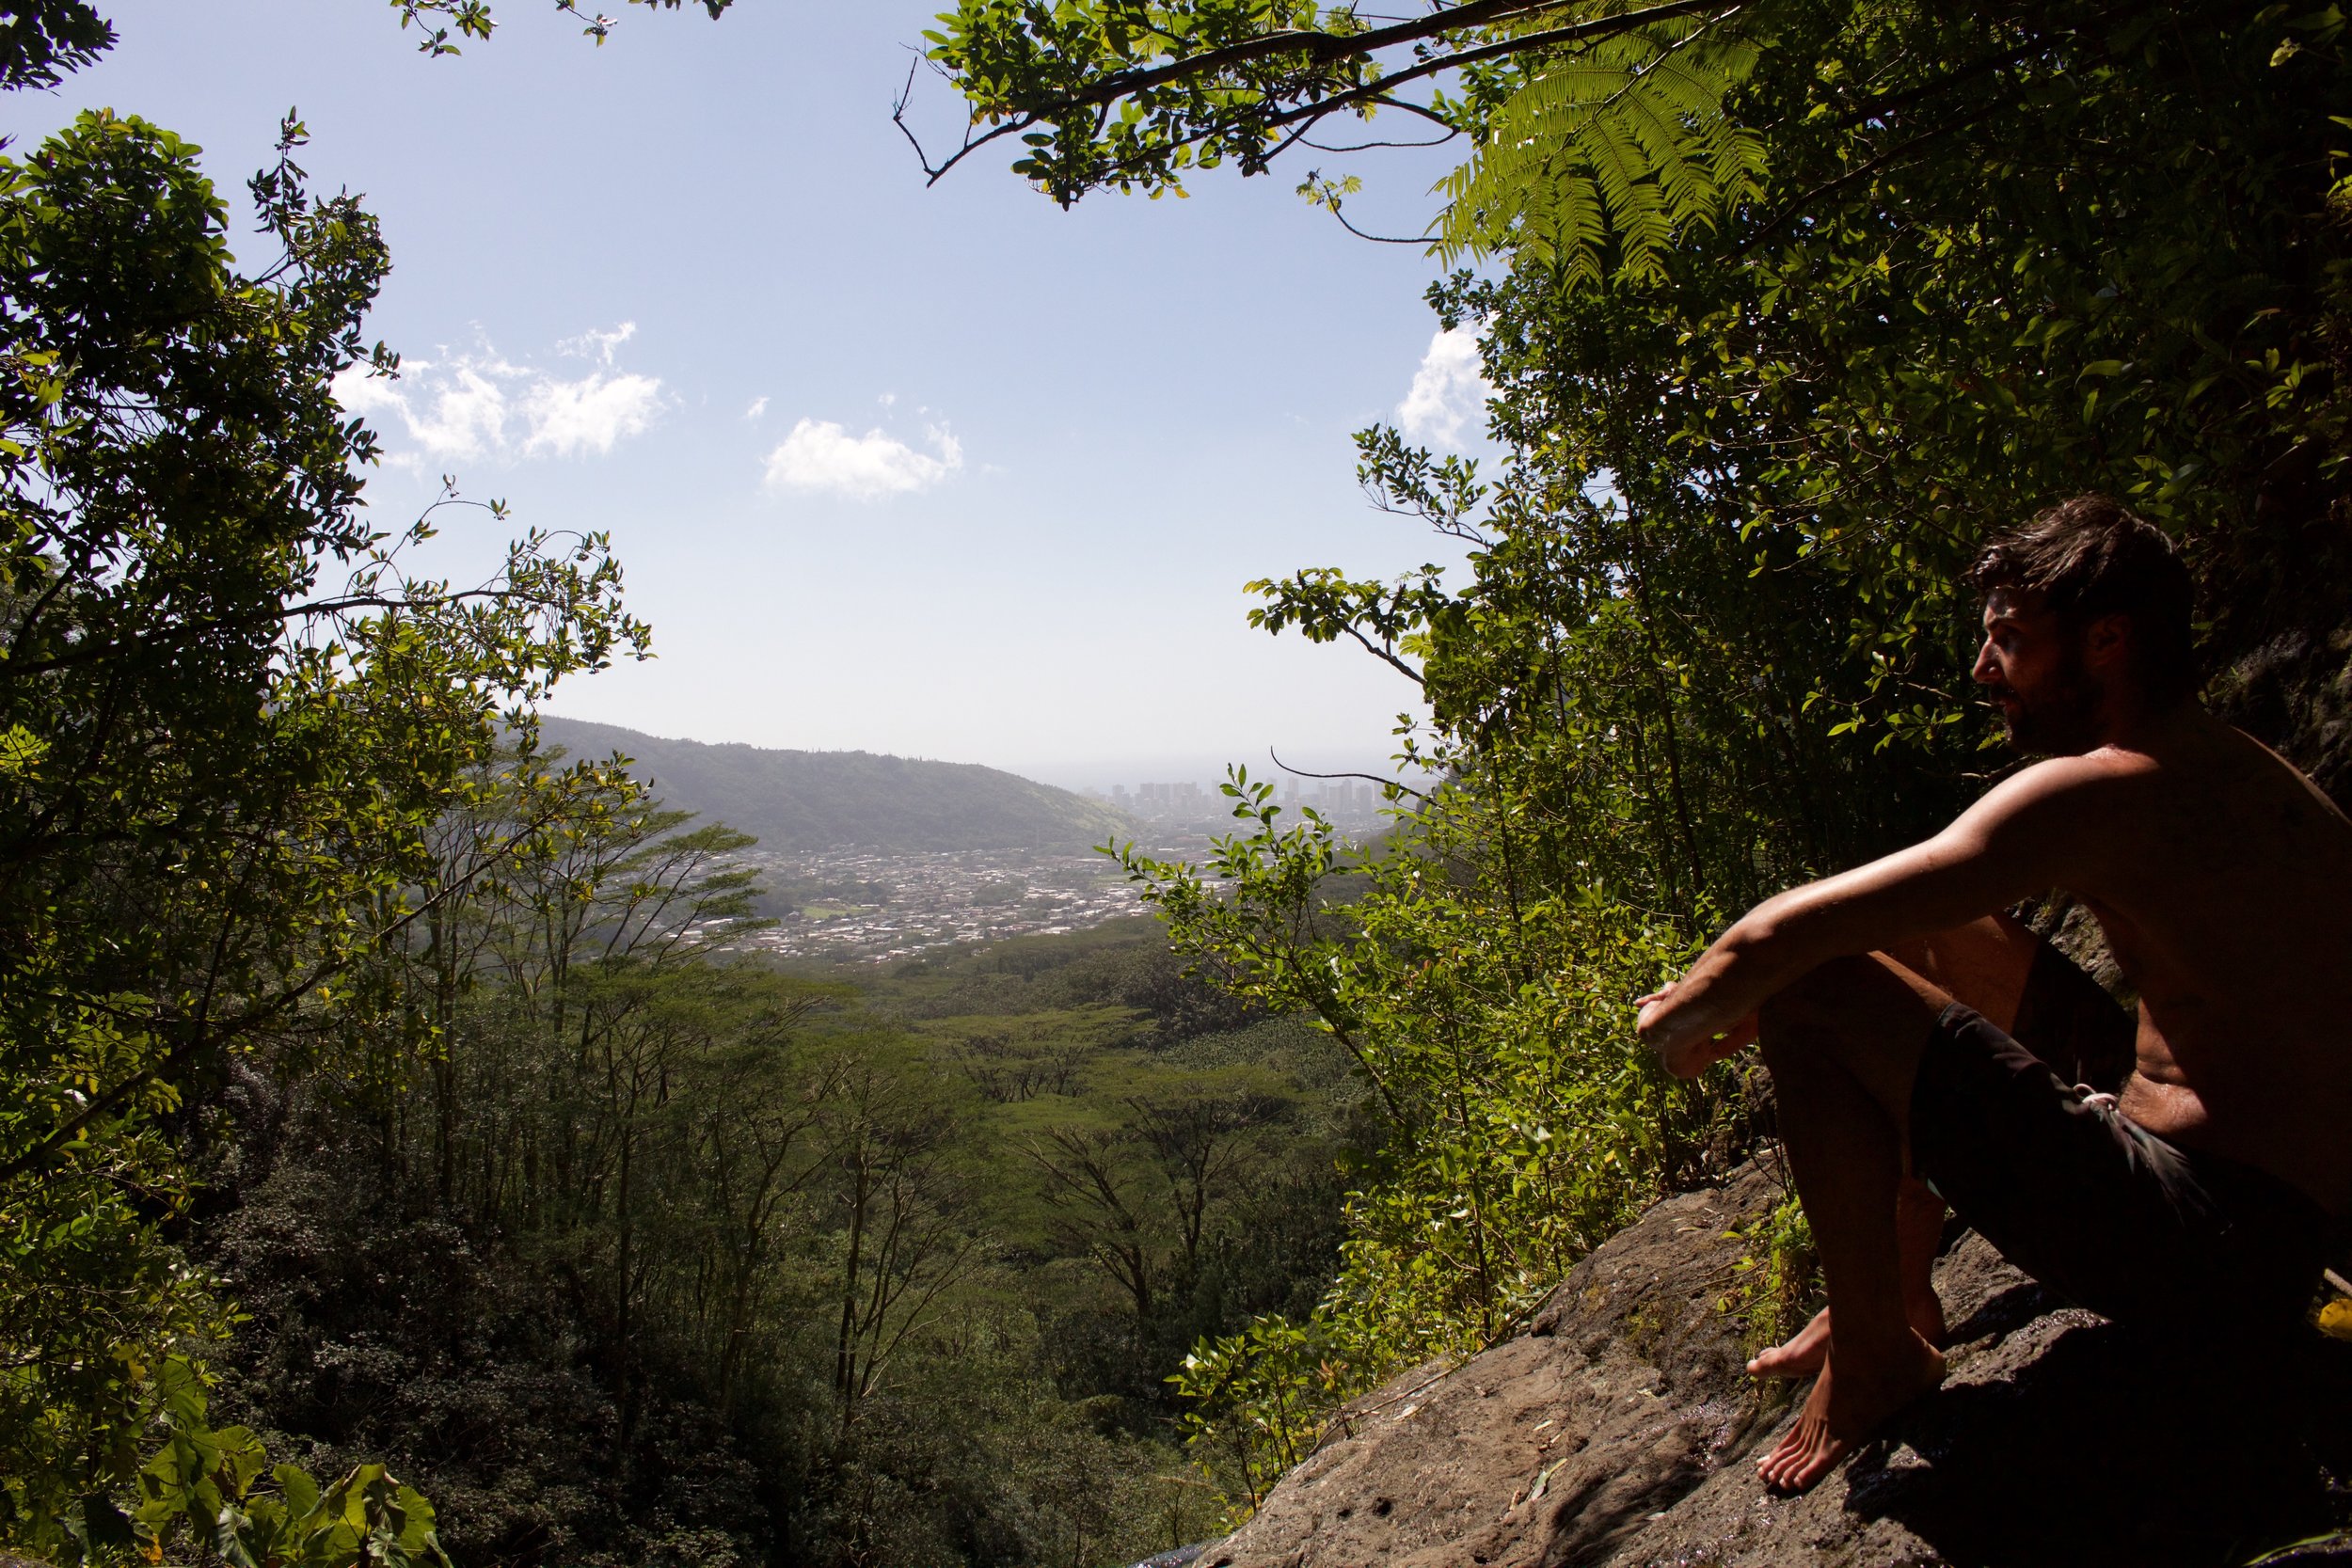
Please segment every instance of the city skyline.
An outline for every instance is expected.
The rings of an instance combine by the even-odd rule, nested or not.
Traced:
[[[1078,792],[1140,816],[1186,820],[1230,816],[1236,801],[1220,791],[1221,779],[1206,784],[1198,780],[1142,781],[1131,790],[1124,783],[1111,784],[1108,791],[1086,787]],[[1275,802],[1289,808],[1311,807],[1337,819],[1349,820],[1370,817],[1391,804],[1380,786],[1367,779],[1282,775],[1259,781],[1275,783]]]

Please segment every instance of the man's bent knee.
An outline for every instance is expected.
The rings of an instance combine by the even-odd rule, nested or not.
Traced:
[[[1782,1077],[1813,1062],[1835,1061],[1859,1079],[1900,1120],[1907,1109],[1912,1077],[1935,1022],[1951,997],[1881,953],[1837,958],[1819,966],[1769,1000],[1758,1011],[1758,1047],[1767,1065]]]
[[[1889,977],[1889,965],[1876,955],[1863,954],[1831,959],[1813,969],[1767,1000],[1758,1010],[1759,1044],[1766,1053],[1843,1028],[1867,1008],[1874,992],[1883,990]]]

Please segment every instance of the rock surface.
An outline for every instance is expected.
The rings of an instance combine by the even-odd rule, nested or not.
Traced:
[[[1752,1465],[1794,1416],[1791,1390],[1747,1378],[1739,1318],[1721,1309],[1746,1246],[1727,1233],[1769,1212],[1780,1190],[1753,1166],[1724,1185],[1663,1201],[1579,1265],[1523,1333],[1454,1368],[1424,1367],[1353,1404],[1341,1434],[1280,1482],[1248,1526],[1198,1558],[1200,1568],[1756,1568],[1783,1564],[1975,1568],[2161,1568],[2235,1564],[2352,1525],[2352,1345],[2312,1339],[2270,1371],[2195,1363],[2052,1297],[1968,1234],[1937,1265],[1951,1327],[1950,1380],[1804,1497],[1768,1494]],[[2352,1562],[2352,1546],[2342,1537],[2266,1560]]]

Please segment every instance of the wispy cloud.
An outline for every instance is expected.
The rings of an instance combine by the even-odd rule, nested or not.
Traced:
[[[635,334],[634,323],[608,330],[594,330],[558,344],[558,354],[595,360],[597,368],[571,377],[507,359],[489,347],[436,360],[407,359],[397,381],[369,377],[360,366],[346,371],[335,381],[335,394],[345,410],[373,420],[386,432],[390,462],[463,461],[511,455],[572,457],[609,453],[620,441],[644,434],[670,402],[660,379],[612,369],[615,349]]]
[[[1436,446],[1460,448],[1465,428],[1483,417],[1491,388],[1484,377],[1474,328],[1466,325],[1436,333],[1396,413],[1401,431],[1411,440]]]
[[[608,330],[590,329],[577,337],[560,341],[557,346],[559,353],[569,356],[592,358],[609,367],[613,363],[615,349],[634,336],[637,327],[633,322],[624,322],[614,328]]]
[[[770,404],[770,398],[764,394],[755,398],[746,409],[743,418],[749,421],[755,421],[763,416]]]
[[[839,423],[803,418],[766,459],[765,484],[770,490],[826,493],[866,501],[935,487],[963,467],[961,443],[942,425],[927,428],[928,453],[878,428],[853,436]]]

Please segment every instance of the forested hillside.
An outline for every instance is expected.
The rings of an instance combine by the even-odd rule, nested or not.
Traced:
[[[731,961],[681,933],[740,902],[742,885],[712,865],[724,836],[669,833],[658,816],[530,868],[499,901],[472,902],[371,984],[440,1006],[438,1055],[403,1070],[394,1039],[252,1059],[222,1095],[224,1137],[206,1170],[194,1251],[246,1316],[216,1354],[212,1419],[240,1421],[323,1474],[373,1459],[434,1499],[443,1544],[460,1563],[1089,1562],[1134,1560],[1213,1529],[1217,1513],[1173,1440],[1173,1374],[1193,1343],[1267,1311],[1307,1311],[1336,1269],[1342,1162],[1372,1154],[1359,1090],[1329,1040],[1183,980],[1157,922],[1145,919],[841,979]]]
[[[812,850],[842,846],[901,851],[1012,848],[1085,848],[1133,831],[1124,815],[1106,805],[993,768],[857,752],[806,752],[662,738],[611,725],[545,716],[539,722],[544,738],[580,757],[602,759],[617,752],[631,759],[628,771],[671,804],[750,832],[771,850]]]

